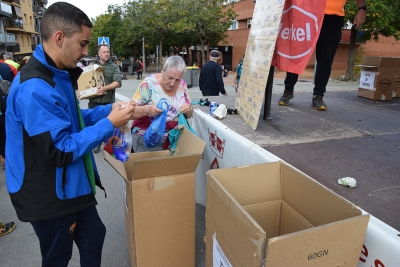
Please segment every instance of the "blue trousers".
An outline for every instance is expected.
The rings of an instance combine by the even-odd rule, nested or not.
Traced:
[[[338,47],[342,34],[342,30],[344,19],[345,18],[341,16],[331,15],[324,15],[324,19],[322,25],[319,37],[316,44],[316,65],[315,80],[314,95],[319,95],[324,96],[331,72],[331,69],[336,51]],[[297,83],[298,78],[298,74],[287,72],[286,77],[284,82],[286,91],[293,92],[295,84]]]
[[[39,239],[42,258],[42,267],[50,266],[67,267],[72,255],[73,245],[74,241],[79,249],[80,257],[80,263],[82,267],[101,267],[101,261],[102,249],[106,233],[106,229],[99,216],[96,207],[92,206],[84,210],[57,218],[32,222],[31,223],[36,234]]]

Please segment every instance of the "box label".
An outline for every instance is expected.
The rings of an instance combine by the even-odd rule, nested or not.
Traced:
[[[232,267],[231,263],[229,262],[224,253],[219,245],[218,241],[216,239],[216,233],[214,233],[213,238],[213,267]]]
[[[374,90],[375,78],[379,73],[375,72],[365,71],[361,71],[360,82],[359,87],[365,89]]]

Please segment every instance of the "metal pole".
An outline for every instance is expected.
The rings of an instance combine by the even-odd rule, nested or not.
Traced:
[[[142,56],[143,69],[143,73],[144,73],[146,72],[145,68],[146,68],[145,53],[145,46],[144,37],[143,37],[142,52],[143,55]]]
[[[268,79],[265,90],[264,109],[263,120],[267,120],[271,119],[270,116],[271,103],[272,95],[273,84],[274,74],[274,66],[271,66],[270,69]]]

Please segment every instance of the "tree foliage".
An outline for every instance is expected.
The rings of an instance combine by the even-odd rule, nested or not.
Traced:
[[[171,49],[178,52],[182,51],[183,47],[215,45],[224,40],[227,31],[236,15],[232,9],[233,4],[226,5],[223,0],[146,0],[132,0],[120,5],[110,5],[106,14],[101,15],[92,20],[94,25],[92,32],[92,39],[90,45],[90,54],[96,54],[97,38],[103,36],[110,37],[111,48],[112,52],[120,56],[136,56],[141,55],[142,40],[145,39],[147,51],[154,52],[156,45],[159,45],[160,56],[164,54],[163,51]]]
[[[400,19],[399,15],[400,9],[400,0],[376,0],[374,1],[367,1],[367,10],[366,21],[364,25],[362,25],[358,31],[352,28],[351,33],[349,52],[347,72],[346,71],[345,80],[353,80],[353,70],[355,54],[355,43],[357,34],[361,34],[361,38],[365,41],[373,40],[378,41],[380,36],[393,37],[398,41],[400,38]],[[356,1],[347,1],[345,8],[345,21],[353,22],[353,20],[357,13],[357,6]]]

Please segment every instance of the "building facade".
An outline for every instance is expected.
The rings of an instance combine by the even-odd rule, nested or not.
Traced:
[[[253,13],[255,6],[255,0],[232,0],[235,2],[234,9],[238,15],[232,23],[231,27],[227,32],[227,37],[225,40],[232,52],[229,56],[232,61],[232,68],[227,70],[234,71],[239,61],[245,54],[246,47],[251,25]],[[388,37],[380,36],[378,41],[373,40],[356,44],[356,57],[360,58],[363,56],[400,56],[400,41],[396,41],[394,37]],[[340,43],[333,63],[332,70],[340,71],[343,70],[344,74],[346,70],[349,50],[349,41],[350,37],[349,30],[344,29],[342,32],[342,39]],[[313,68],[315,61],[315,50],[307,65],[307,68]],[[220,51],[225,49],[225,46],[218,46]],[[227,53],[223,54],[223,58]],[[223,59],[224,63],[227,60]],[[225,64],[226,66],[230,64]]]
[[[37,45],[41,43],[40,24],[41,17],[44,13],[47,0],[2,0],[0,3],[1,6],[0,13],[1,18],[0,23],[0,53],[11,52],[14,54],[14,60],[32,54]]]

